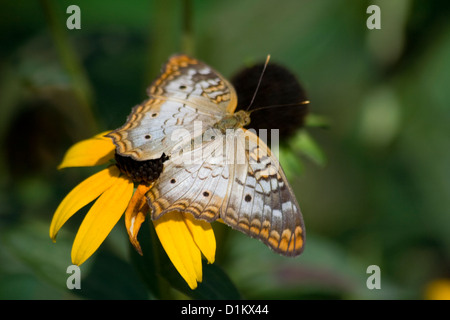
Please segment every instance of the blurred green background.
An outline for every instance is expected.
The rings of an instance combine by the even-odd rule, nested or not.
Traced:
[[[55,245],[48,236],[49,225],[56,206],[70,190],[97,169],[55,169],[68,147],[103,130],[113,129],[123,124],[132,107],[146,98],[146,88],[169,56],[186,48],[228,78],[244,66],[264,60],[267,54],[296,74],[308,93],[312,113],[328,120],[329,128],[308,127],[279,155],[303,211],[307,232],[306,252],[294,259],[278,256],[259,242],[217,225],[218,253],[214,269],[205,267],[206,275],[224,273],[243,299],[422,299],[430,296],[430,283],[445,284],[450,278],[450,127],[450,3],[446,1],[269,0],[191,1],[63,1],[0,1],[0,151],[0,299],[145,299],[151,296],[134,262],[122,220],[102,246],[82,268],[82,290],[67,290],[66,283],[72,242],[84,213],[72,218],[62,230]],[[366,7],[375,3],[381,7],[381,30],[368,30]],[[81,30],[68,30],[66,8],[74,3],[81,8]],[[381,289],[369,290],[366,285],[369,265],[379,265],[381,272]],[[171,288],[171,298],[196,297]]]

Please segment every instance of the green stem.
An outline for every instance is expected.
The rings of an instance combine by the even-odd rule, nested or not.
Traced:
[[[149,35],[148,62],[148,77],[146,85],[151,83],[160,72],[161,65],[166,61],[170,55],[179,52],[180,48],[177,44],[179,35],[178,29],[177,16],[174,15],[179,7],[179,1],[169,0],[163,1],[152,1],[151,9],[149,13],[151,22]]]
[[[192,18],[193,14],[192,5],[192,0],[183,0],[183,19],[182,42],[182,51],[186,54],[190,55],[194,55],[195,48],[192,24]]]
[[[173,54],[178,53],[184,53],[189,55],[193,55],[195,50],[192,19],[193,13],[193,9],[192,0],[184,0],[181,2],[178,0],[165,0],[163,1],[156,1],[152,2],[151,13],[154,15],[150,17],[151,21],[150,29],[148,63],[148,77],[146,85],[152,82],[159,74],[161,65]]]
[[[72,81],[74,92],[81,108],[81,114],[83,118],[83,130],[88,132],[89,136],[98,132],[98,126],[92,111],[93,94],[85,71],[68,38],[67,33],[58,17],[58,14],[55,3],[51,0],[40,0],[51,33],[58,53],[63,65],[66,69]]]

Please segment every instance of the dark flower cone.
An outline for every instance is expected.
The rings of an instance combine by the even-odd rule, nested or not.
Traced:
[[[143,161],[137,161],[130,157],[118,155],[116,151],[115,158],[116,164],[120,171],[128,176],[132,180],[137,183],[143,183],[148,184],[154,181],[159,177],[163,170],[163,163],[169,158],[164,154],[158,159],[149,160]]]
[[[300,84],[295,75],[284,67],[275,63],[270,62],[267,66],[261,82],[260,86],[250,110],[268,106],[275,106],[272,108],[266,108],[260,111],[256,111],[251,114],[251,122],[248,128],[255,129],[258,134],[259,129],[268,129],[267,133],[268,141],[270,141],[270,129],[278,129],[281,143],[293,135],[297,130],[303,126],[305,117],[308,111],[308,104],[292,105],[308,100],[305,91]],[[243,69],[236,74],[232,79],[232,83],[236,90],[238,98],[238,105],[236,110],[246,110],[252,99],[259,81],[264,64],[262,63],[251,67]],[[288,105],[290,106],[276,107],[279,105]]]

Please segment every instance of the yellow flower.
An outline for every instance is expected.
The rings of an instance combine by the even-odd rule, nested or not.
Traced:
[[[441,278],[433,281],[428,284],[425,290],[425,299],[430,300],[450,300],[450,279]]]
[[[137,234],[149,210],[145,194],[152,186],[134,183],[127,175],[122,174],[116,164],[110,166],[89,177],[73,189],[63,200],[58,207],[53,217],[50,228],[50,237],[55,241],[58,232],[65,222],[80,209],[95,200],[92,206],[85,217],[76,235],[73,245],[71,255],[73,264],[80,265],[88,259],[100,246],[125,211],[125,225],[131,242],[138,252],[142,254],[141,248],[137,239]],[[175,212],[170,212],[153,222],[156,232],[163,247],[175,267],[191,289],[195,289],[198,282],[202,282],[202,260],[202,253],[210,264],[214,262],[216,245],[214,234],[211,225],[204,221],[195,219],[192,215]],[[94,166],[107,163],[114,158],[115,147],[111,139],[104,136],[109,132],[105,132],[77,143],[68,150],[58,168]]]

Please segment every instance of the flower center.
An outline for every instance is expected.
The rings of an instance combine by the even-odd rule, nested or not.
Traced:
[[[119,155],[116,151],[115,155],[116,165],[122,173],[128,176],[132,180],[137,183],[144,183],[148,184],[154,181],[159,177],[163,170],[163,163],[170,158],[163,153],[159,159],[155,159],[142,161],[137,161],[130,157]]]

